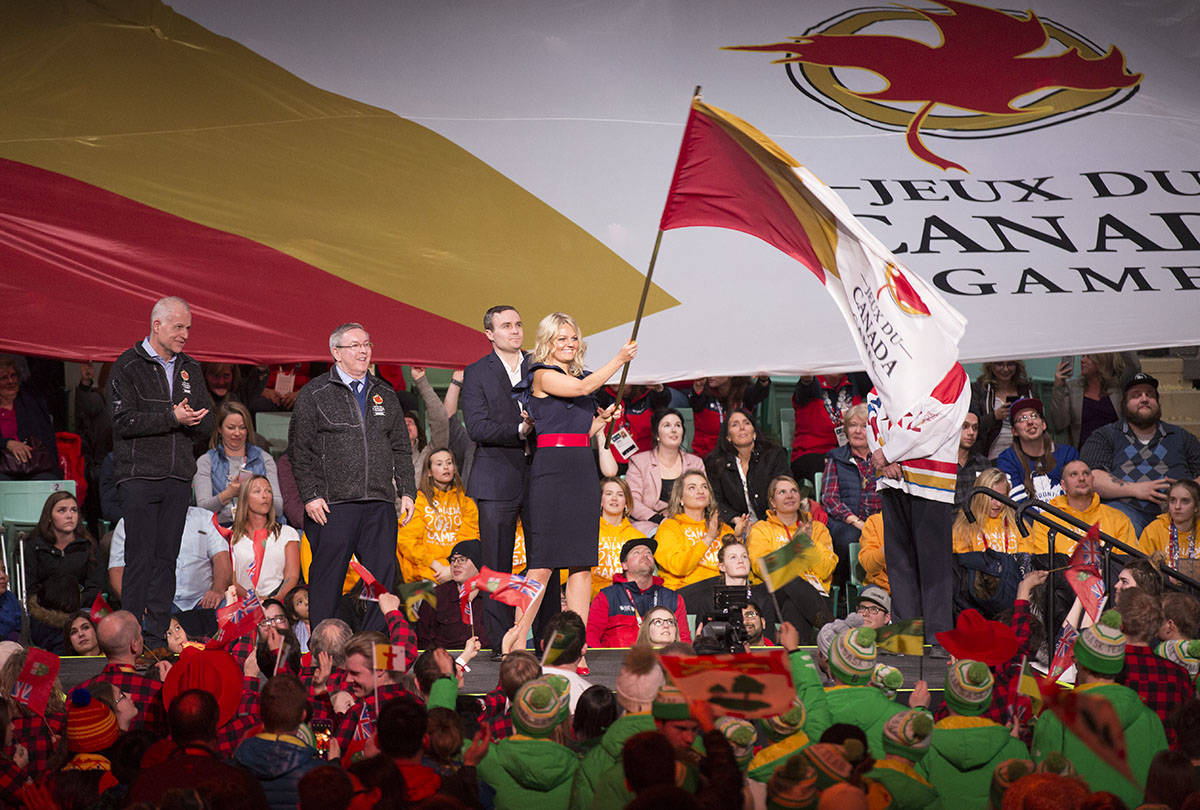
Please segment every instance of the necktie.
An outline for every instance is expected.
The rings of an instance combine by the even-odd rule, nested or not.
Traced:
[[[362,414],[365,418],[365,412],[366,400],[364,388],[362,382],[358,380],[351,380],[351,386]]]

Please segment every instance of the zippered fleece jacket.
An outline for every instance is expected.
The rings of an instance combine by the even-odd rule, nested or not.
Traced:
[[[297,396],[289,429],[289,453],[300,497],[305,504],[319,497],[330,503],[383,500],[393,503],[398,493],[415,499],[416,492],[408,432],[399,398],[390,385],[369,373],[366,378],[366,414],[360,411],[356,397],[334,368],[305,385]]]
[[[139,344],[121,354],[113,366],[109,381],[109,399],[113,412],[114,472],[117,483],[134,479],[160,480],[170,478],[192,481],[196,467],[193,445],[196,438],[211,435],[215,417],[211,410],[212,404],[199,363],[184,353],[176,354],[172,387],[168,386],[163,366]],[[182,427],[176,419],[172,408],[186,398],[193,410],[211,409],[198,425]]]

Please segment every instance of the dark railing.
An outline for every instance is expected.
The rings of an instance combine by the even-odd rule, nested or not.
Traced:
[[[1078,518],[1044,501],[1029,499],[1017,502],[1007,496],[985,487],[974,487],[962,509],[964,516],[968,522],[976,522],[969,505],[976,494],[984,494],[1012,508],[1017,518],[1017,525],[1023,537],[1030,535],[1026,524],[1039,523],[1048,528],[1048,539],[1047,570],[1054,568],[1056,538],[1059,532],[1078,542],[1092,527]],[[1143,552],[1102,531],[1100,535],[1103,560],[1102,574],[1107,589],[1111,584],[1111,556],[1114,551],[1120,551],[1131,557],[1148,558]],[[1051,581],[1046,589],[1046,607],[1045,612],[1048,643],[1053,647],[1059,623],[1054,613],[1054,589]],[[1165,564],[1158,567],[1168,575],[1165,583],[1167,587],[1177,588],[1179,582],[1200,593],[1200,583]],[[1075,527],[1079,531],[1074,531],[1069,527]]]

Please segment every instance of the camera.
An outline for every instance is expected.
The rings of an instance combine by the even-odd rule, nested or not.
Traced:
[[[750,604],[750,591],[747,586],[714,586],[712,609],[701,617],[703,626],[693,643],[694,648],[698,654],[740,653],[745,651],[745,646],[750,636],[744,622],[742,610]]]

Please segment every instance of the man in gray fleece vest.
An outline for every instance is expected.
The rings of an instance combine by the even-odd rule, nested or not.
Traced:
[[[330,337],[330,349],[336,364],[328,372],[313,379],[297,395],[289,431],[289,452],[299,493],[305,505],[304,529],[313,553],[310,569],[310,621],[314,624],[333,616],[351,556],[355,557],[389,590],[396,575],[397,490],[400,495],[400,521],[405,524],[413,514],[415,488],[408,431],[399,399],[390,385],[369,373],[372,351],[369,335],[359,323],[339,325]],[[385,622],[377,607],[369,607],[363,629],[384,629]]]

